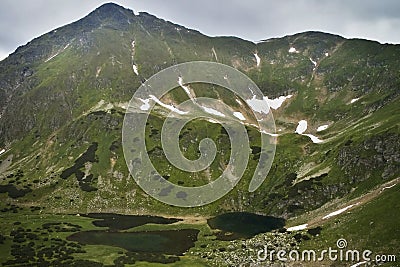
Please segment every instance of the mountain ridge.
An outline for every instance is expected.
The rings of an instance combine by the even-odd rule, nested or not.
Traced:
[[[85,23],[89,24],[93,27],[99,27],[101,24],[101,20],[105,18],[114,20],[117,22],[121,22],[123,21],[129,24],[127,20],[121,19],[121,17],[115,15],[114,11],[118,11],[117,15],[123,15],[127,18],[138,17],[142,16],[147,17],[161,21],[187,29],[205,35],[199,31],[194,29],[189,29],[181,25],[175,23],[171,21],[156,17],[156,16],[144,11],[139,12],[139,15],[135,15],[134,11],[130,8],[126,8],[113,2],[109,2],[101,5],[84,17],[73,22],[59,27],[49,32],[43,34],[35,38],[24,45],[19,46],[14,52],[10,54],[7,58],[15,53],[20,52],[18,51],[37,39],[63,28],[67,26],[75,27],[79,28],[80,24]],[[346,38],[338,34],[326,32],[315,30],[310,30],[308,31],[300,32],[282,36],[278,37],[274,37],[263,39],[259,41],[253,41],[231,35],[232,36],[207,36],[213,38],[234,38],[238,39],[255,44],[258,44],[275,40],[283,39],[288,38],[295,38],[300,35],[306,36],[310,34],[325,35],[336,37],[343,39],[350,40],[362,40],[371,42],[375,42],[384,45],[397,45],[399,44],[382,43],[378,42],[378,41],[360,38]]]

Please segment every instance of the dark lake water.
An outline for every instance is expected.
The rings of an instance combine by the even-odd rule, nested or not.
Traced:
[[[95,219],[100,219],[93,221],[93,224],[98,227],[107,227],[111,230],[126,230],[132,228],[150,223],[157,224],[171,224],[182,220],[178,219],[172,218],[166,218],[158,216],[142,215],[124,215],[109,213],[90,213],[83,216]]]
[[[107,213],[103,214],[97,213],[83,215],[94,219],[93,224],[99,227],[109,227],[105,230],[98,230],[77,232],[67,237],[67,240],[79,242],[84,245],[105,245],[123,248],[131,253],[136,253],[135,258],[139,257],[147,261],[164,262],[166,254],[177,258],[171,260],[180,260],[176,257],[181,255],[195,245],[199,232],[197,229],[164,230],[151,231],[121,232],[121,230],[125,230],[150,223],[161,224],[171,224],[179,221],[179,219],[142,215],[123,215]],[[222,231],[217,234],[217,239],[222,240],[232,240],[242,238],[248,238],[260,233],[282,228],[285,224],[285,220],[280,218],[259,215],[251,213],[240,212],[222,214],[208,220],[207,223],[213,229],[218,229]]]
[[[106,245],[120,247],[132,252],[156,253],[180,256],[189,249],[194,246],[194,242],[197,241],[197,236],[200,230],[194,229],[183,229],[181,230],[146,231],[132,232],[120,232],[98,231],[84,231],[73,234],[66,239],[70,241],[75,241],[87,245]]]
[[[233,240],[241,238],[249,238],[256,235],[260,233],[269,232],[273,230],[279,229],[284,227],[285,223],[285,219],[270,216],[266,216],[245,212],[234,212],[222,214],[207,220],[208,225],[213,229],[217,229],[221,230],[221,233],[217,234],[217,240]]]
[[[84,245],[105,245],[123,248],[129,252],[135,254],[128,254],[136,260],[140,260],[152,262],[169,263],[180,260],[177,256],[181,255],[195,245],[199,231],[200,230],[194,229],[166,230],[150,231],[124,232],[120,230],[125,230],[150,223],[157,224],[171,224],[180,221],[180,219],[170,218],[166,218],[158,216],[138,215],[124,215],[108,213],[91,213],[83,216],[95,219],[92,223],[98,227],[108,227],[108,230],[103,230],[83,231],[75,233],[67,237],[67,240],[77,242]]]

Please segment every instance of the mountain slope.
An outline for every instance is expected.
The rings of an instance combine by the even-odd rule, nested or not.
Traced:
[[[284,133],[280,139],[280,146],[286,147],[286,136],[292,136],[297,122],[303,119],[308,120],[309,133],[315,134],[318,126],[325,124],[330,127],[321,133],[329,142],[317,145],[309,144],[305,137],[296,136],[306,149],[306,153],[299,151],[282,159],[293,157],[293,168],[289,168],[294,173],[298,173],[299,164],[311,164],[333,169],[335,165],[343,169],[346,146],[358,146],[350,143],[353,135],[358,142],[388,142],[394,163],[385,169],[390,178],[397,172],[398,119],[396,115],[399,81],[398,77],[399,47],[395,45],[383,45],[363,40],[347,40],[338,36],[315,32],[310,32],[266,41],[256,44],[231,37],[220,37],[210,38],[192,30],[164,21],[145,13],[135,16],[131,11],[113,4],[105,4],[83,19],[42,36],[22,47],[1,63],[1,89],[4,99],[0,131],[3,144],[14,149],[19,161],[31,153],[37,153],[38,148],[32,147],[34,143],[40,147],[41,155],[49,159],[70,157],[74,160],[85,150],[71,151],[75,148],[94,142],[100,143],[99,151],[103,153],[98,173],[112,172],[113,168],[106,167],[111,159],[116,156],[120,172],[127,176],[120,153],[108,150],[114,141],[118,143],[124,104],[144,79],[173,64],[194,60],[211,60],[231,65],[248,74],[270,98],[291,94],[295,95],[286,101],[283,107],[274,111],[278,128]],[[67,163],[63,159],[48,166],[49,161],[37,159],[35,164],[30,158],[31,167],[40,169],[29,175],[41,180],[48,172],[39,174],[42,169],[62,169]],[[382,137],[370,138],[383,131],[392,132],[393,138],[385,138],[389,133],[380,133]],[[320,150],[337,154],[325,159]],[[385,148],[377,148],[378,153],[387,153]],[[269,174],[283,177],[289,173]],[[175,100],[179,102],[180,96],[175,94]],[[360,164],[356,160],[350,167]],[[98,136],[98,131],[104,131],[103,135]],[[229,94],[223,100],[228,101]],[[369,128],[370,134],[364,130]]]
[[[199,32],[163,20],[146,13],[135,15],[132,11],[111,3],[100,7],[84,18],[39,37],[21,47],[0,63],[0,152],[0,185],[1,206],[7,215],[12,204],[19,207],[38,206],[46,213],[70,214],[96,212],[181,215],[196,214],[206,217],[230,211],[245,211],[282,217],[292,222],[306,223],[302,219],[312,212],[322,215],[323,207],[336,205],[337,201],[347,203],[400,176],[400,107],[399,103],[400,71],[400,45],[385,45],[365,40],[343,38],[339,36],[318,32],[307,32],[255,43],[233,37],[208,37]],[[271,170],[262,186],[252,194],[246,191],[259,157],[260,133],[247,106],[236,103],[234,95],[221,88],[204,84],[190,85],[195,95],[216,98],[239,110],[246,118],[246,127],[251,143],[248,167],[243,178],[235,189],[223,198],[205,207],[186,209],[172,207],[152,199],[140,189],[129,175],[122,151],[121,129],[128,102],[140,84],[159,71],[178,63],[203,60],[217,62],[229,65],[248,75],[271,101],[278,135],[276,155]],[[194,159],[199,156],[198,146],[201,139],[209,137],[217,141],[218,157],[208,170],[192,175],[181,171],[169,164],[161,149],[160,134],[166,111],[158,105],[147,125],[146,144],[150,157],[164,177],[177,184],[191,186],[205,184],[219,176],[227,164],[230,151],[229,138],[221,126],[202,120],[191,121],[182,131],[180,145],[188,158]],[[175,105],[188,99],[177,80],[176,89],[161,100]],[[294,133],[300,121],[307,121],[307,126],[303,134]],[[391,197],[399,198],[396,190]]]

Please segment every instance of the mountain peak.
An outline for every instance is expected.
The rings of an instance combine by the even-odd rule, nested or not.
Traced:
[[[84,18],[77,22],[86,26],[93,27],[98,27],[101,25],[105,26],[106,25],[112,26],[118,29],[125,29],[127,25],[128,25],[134,20],[136,16],[135,16],[133,11],[125,8],[117,4],[110,2],[111,3],[106,3],[100,6],[93,11]]]
[[[110,2],[102,5],[95,9],[95,12],[106,12],[106,13],[114,11],[123,11],[127,9],[115,3],[111,2]]]

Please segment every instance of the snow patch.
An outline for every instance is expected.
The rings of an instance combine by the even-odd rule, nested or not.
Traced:
[[[273,99],[269,99],[268,97],[264,96],[262,100],[257,99],[255,95],[254,95],[252,99],[250,99],[246,100],[247,104],[256,112],[268,114],[270,108],[277,110],[282,105],[285,100],[290,98],[294,95],[283,96]],[[240,100],[236,99],[236,102],[240,103],[241,104]]]
[[[178,83],[183,90],[184,88],[184,90],[189,97],[190,98],[192,99],[192,97],[189,87],[184,85],[183,82],[183,81],[182,77],[179,77],[178,79]]]
[[[214,47],[212,47],[212,52],[217,62],[218,62],[218,59],[217,54]]]
[[[350,266],[351,267],[357,267],[367,263],[367,261],[362,261],[364,262],[360,262]]]
[[[291,47],[290,48],[288,51],[290,53],[298,53],[300,52],[295,49],[297,48]]]
[[[244,121],[245,120],[246,120],[244,116],[241,112],[234,112],[233,115],[240,120]]]
[[[317,137],[311,134],[303,134],[301,135],[308,136],[310,138],[313,143],[321,143],[324,142]]]
[[[285,100],[291,98],[292,96],[293,95],[289,95],[287,96],[281,96],[277,98],[273,99],[269,99],[268,97],[264,97],[264,98],[268,103],[269,107],[276,110],[277,109],[282,105]]]
[[[288,232],[295,231],[303,230],[307,229],[308,224],[303,224],[301,225],[290,227],[287,229]]]
[[[353,99],[349,102],[352,104],[359,100],[361,98],[356,98],[354,99]]]
[[[134,39],[131,43],[131,48],[132,52],[131,52],[132,68],[133,70],[136,75],[139,76],[138,68],[136,64],[134,64],[135,47],[135,41]]]
[[[254,54],[257,64],[257,67],[259,67],[261,62],[261,60],[257,53]]]
[[[296,129],[295,133],[305,136],[309,137],[313,143],[321,143],[324,141],[322,140],[321,140],[317,137],[311,134],[304,134],[304,133],[307,129],[307,122],[306,120],[302,120],[298,122],[298,125]]]
[[[353,204],[346,207],[333,212],[328,214],[329,215],[324,216],[323,219],[326,219],[331,217],[336,216],[346,211],[354,206],[355,206],[359,203],[355,204]]]
[[[172,105],[169,105],[162,102],[156,97],[153,95],[149,95],[150,98],[158,104],[165,108],[170,110],[181,115],[187,114],[189,112],[182,111],[178,109]]]
[[[222,117],[224,117],[226,116],[222,113],[212,108],[201,106],[202,109],[206,112],[210,114]]]
[[[209,123],[219,124],[220,122],[216,120],[212,119],[207,119],[207,121],[211,122]]]
[[[67,49],[70,45],[70,43],[68,43],[62,50],[58,51],[55,55],[51,56],[47,59],[44,61],[47,62],[59,55],[60,53]]]
[[[273,137],[278,137],[279,135],[280,134],[266,132],[265,130],[261,130],[260,132],[264,134],[266,134]]]
[[[134,73],[138,76],[139,76],[138,67],[135,65],[132,66]]]
[[[98,77],[102,69],[102,67],[97,67],[96,72],[96,79]]]
[[[141,100],[144,104],[141,106],[140,107],[141,110],[146,111],[150,109],[150,106],[149,101],[152,99],[143,99],[139,98],[139,100]]]
[[[253,95],[255,98],[255,96],[254,92],[251,87],[248,87],[248,88]]]
[[[306,120],[302,120],[298,122],[298,125],[296,129],[295,133],[297,133],[301,135],[307,130],[307,122]]]
[[[315,61],[310,57],[311,58],[309,58],[312,63],[315,67],[317,66],[317,62]]]
[[[250,99],[246,100],[247,104],[255,111],[261,113],[268,114],[269,112],[269,107],[268,103],[264,98],[260,100],[256,98],[256,97],[254,94],[252,99]]]
[[[59,53],[58,51],[55,55],[51,56],[47,59],[44,61],[47,62],[49,61],[58,55]]]
[[[321,125],[323,126],[319,126],[317,129],[317,132],[323,131],[327,129],[329,126],[330,125]]]

